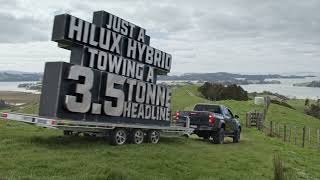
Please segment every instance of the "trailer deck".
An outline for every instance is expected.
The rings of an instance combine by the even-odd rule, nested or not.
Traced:
[[[6,113],[2,113],[2,118],[6,121],[16,121],[34,125],[47,128],[59,129],[63,130],[65,135],[69,135],[70,132],[77,133],[89,133],[102,136],[109,136],[113,134],[112,132],[119,129],[123,129],[127,131],[133,131],[140,130],[148,135],[150,131],[159,132],[159,138],[161,132],[161,136],[175,137],[176,136],[189,136],[193,132],[193,128],[190,128],[190,122],[188,116],[186,123],[182,126],[175,125],[167,126],[162,126],[139,124],[113,123],[103,122],[81,121],[68,120],[60,119],[47,118],[29,114],[12,113],[8,113],[4,112]]]

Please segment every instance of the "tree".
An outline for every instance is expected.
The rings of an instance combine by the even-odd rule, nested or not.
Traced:
[[[317,118],[320,119],[320,106],[315,104],[311,104],[311,106],[306,109],[305,108],[305,113],[312,116]]]
[[[248,100],[248,95],[247,91],[243,90],[243,88],[234,84],[233,84],[226,86],[216,83],[211,83],[206,82],[204,85],[198,88],[199,92],[206,98],[210,100],[223,100],[227,99],[242,100]]]
[[[309,106],[310,103],[308,97],[305,101],[305,106]]]

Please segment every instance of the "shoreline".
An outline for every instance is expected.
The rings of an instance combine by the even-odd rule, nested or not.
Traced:
[[[38,92],[36,93],[32,92],[16,91],[1,91],[0,89],[0,99],[6,99],[1,97],[3,96],[1,95],[6,94],[20,94],[29,95],[27,94],[32,95],[39,95],[40,97],[41,93],[42,92]],[[289,98],[291,100],[295,99],[298,100],[304,100],[306,99],[317,100],[317,98],[309,98],[311,97],[301,98],[289,96],[283,95],[285,96]],[[252,93],[254,92],[249,92],[248,90],[248,93]],[[274,93],[278,93],[276,92],[271,92]],[[256,93],[260,93],[262,92],[258,92]],[[284,94],[280,94],[282,95]]]

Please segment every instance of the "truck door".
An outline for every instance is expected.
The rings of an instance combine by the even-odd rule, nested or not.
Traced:
[[[226,107],[222,107],[222,109],[225,121],[225,131],[228,132],[232,132],[233,130],[233,120],[232,113],[231,115],[229,111]]]
[[[230,109],[227,109],[229,113],[231,116],[231,125],[232,131],[236,130],[237,128],[237,124],[236,119]]]

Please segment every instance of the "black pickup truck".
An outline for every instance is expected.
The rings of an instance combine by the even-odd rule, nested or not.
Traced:
[[[237,115],[234,116],[230,110],[226,107],[222,105],[208,104],[196,104],[194,107],[194,111],[177,111],[175,115],[176,122],[177,124],[186,122],[186,118],[189,117],[190,121],[190,127],[195,129],[193,133],[199,136],[205,138],[203,139],[208,139],[212,138],[213,143],[218,144],[223,144],[225,136],[233,138],[233,143],[238,143],[240,140],[241,127]]]

